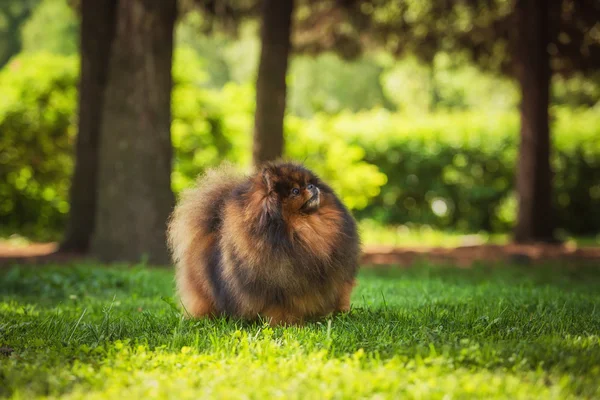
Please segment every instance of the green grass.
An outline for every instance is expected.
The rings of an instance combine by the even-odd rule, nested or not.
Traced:
[[[480,266],[470,270],[420,265],[412,269],[363,270],[353,298],[353,310],[348,314],[300,328],[275,328],[225,319],[193,321],[182,319],[172,297],[172,271],[139,267],[106,267],[90,264],[0,270],[0,347],[14,349],[9,356],[0,354],[0,396],[27,399],[39,397],[62,398],[243,398],[252,399],[275,398],[517,398],[532,399],[598,398],[600,394],[600,268],[551,265],[546,267]]]
[[[361,239],[365,245],[383,245],[403,247],[417,247],[421,246],[442,247],[448,248],[468,245],[495,244],[505,244],[510,242],[511,238],[510,234],[504,233],[490,233],[482,232],[469,234],[435,229],[429,226],[421,225],[423,226],[415,225],[410,226],[404,225],[399,226],[383,225],[368,220],[364,220],[359,223],[359,227],[361,234]],[[585,246],[600,246],[600,235],[585,237],[575,237],[560,231],[558,237],[568,245]]]
[[[360,222],[359,226],[362,242],[366,245],[382,245],[404,247],[417,247],[421,246],[444,247],[455,247],[465,245],[494,244],[504,244],[508,242],[509,236],[505,234],[491,234],[483,233],[469,234],[447,231],[441,231],[428,226],[397,226],[387,225],[385,226],[365,220]]]

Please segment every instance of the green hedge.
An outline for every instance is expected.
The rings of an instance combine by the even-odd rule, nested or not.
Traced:
[[[190,79],[201,68],[192,51],[179,49],[175,57],[174,77],[172,137],[175,149],[175,157],[173,177],[173,189],[177,193],[192,184],[198,175],[208,167],[217,165],[223,160],[228,160],[248,169],[251,163],[252,135],[255,96],[253,88],[248,85],[227,84],[221,91],[202,89],[202,78]],[[340,137],[334,138],[303,128],[307,121],[296,118],[287,118],[285,127],[289,133],[286,148],[286,157],[295,160],[303,160],[333,185],[351,209],[356,210],[366,207],[369,201],[379,194],[380,188],[387,181],[385,176],[376,166],[364,161],[365,151],[357,144],[352,144]]]
[[[356,114],[344,114],[333,117],[320,116],[309,122],[323,134],[346,138],[350,143],[360,144],[366,152],[365,160],[377,166],[388,178],[380,193],[367,207],[357,212],[358,217],[373,219],[379,222],[399,224],[413,223],[472,232],[482,230],[499,232],[508,230],[515,223],[516,207],[514,187],[518,140],[518,115],[514,113],[480,114],[470,112],[428,115],[415,118],[382,110],[375,110]],[[554,150],[552,156],[555,189],[553,197],[558,225],[573,234],[594,234],[600,232],[600,113],[596,110],[572,110],[564,108],[551,109]]]
[[[69,184],[68,178],[73,166],[72,152],[75,129],[75,115],[77,62],[76,58],[43,54],[37,54],[32,56],[15,58],[0,72],[0,85],[2,92],[0,99],[0,226],[5,230],[17,230],[26,234],[35,234],[43,239],[64,225],[65,215],[68,211],[67,195]]]
[[[318,115],[308,120],[288,115],[286,121],[286,156],[304,162],[329,181],[359,218],[394,224],[414,223],[465,231],[493,230],[502,231],[509,229],[515,219],[514,172],[517,145],[518,117],[515,113],[486,114],[467,112],[415,116],[373,110],[355,114],[343,113],[336,116]],[[77,58],[41,54],[21,56],[11,61],[0,73],[0,84],[5,94],[0,100],[0,223],[5,229],[39,237],[57,234],[62,230],[68,210],[67,193],[73,164],[72,156],[76,118]],[[192,183],[199,172],[226,159],[246,168],[250,165],[254,94],[251,86],[228,84],[221,91],[207,90],[201,63],[193,52],[179,48],[175,54],[172,134],[175,151],[173,189],[177,193]],[[600,113],[596,110],[553,109],[555,196],[559,225],[574,235],[600,232]]]
[[[77,58],[46,54],[20,55],[12,60],[0,73],[0,86],[6,94],[0,100],[0,216],[1,234],[15,231],[40,239],[55,238],[63,229],[68,211],[68,191],[73,165],[73,149],[76,125]],[[193,51],[180,47],[175,53],[174,74],[172,137],[175,150],[172,186],[176,193],[193,183],[199,173],[225,159],[247,168],[250,164],[254,94],[252,87],[228,84],[220,92],[203,88],[205,80],[201,63]],[[300,136],[296,146],[290,146],[291,154],[297,159],[305,159],[328,180],[333,182],[350,207],[355,208],[366,205],[370,198],[377,195],[386,178],[377,168],[363,160],[364,152],[359,147],[338,140],[335,148],[324,138],[304,139]],[[355,185],[345,176],[360,177],[368,183],[362,186]]]

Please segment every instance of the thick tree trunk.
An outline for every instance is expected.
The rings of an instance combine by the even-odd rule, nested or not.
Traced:
[[[283,131],[284,117],[286,105],[286,77],[290,47],[291,23],[294,4],[293,0],[264,0],[262,9],[261,52],[256,89],[256,104],[254,134],[253,159],[254,164],[258,165],[266,161],[274,160],[282,156],[284,143]]]
[[[166,245],[166,223],[174,203],[174,199],[170,184],[172,149],[170,134],[171,115],[170,110],[172,81],[171,72],[174,24],[176,17],[176,0],[118,0],[116,33],[111,52],[108,83],[105,98],[101,130],[98,204],[96,218],[96,228],[92,249],[95,256],[104,261],[139,261],[142,257],[154,264],[169,263],[169,257]]]
[[[70,190],[70,212],[65,235],[60,247],[60,251],[88,252],[95,225],[99,138],[104,94],[108,73],[108,61],[115,28],[115,15],[117,0],[82,0],[81,5],[80,77],[79,90],[79,126],[75,151],[75,167]]]
[[[548,49],[548,8],[545,0],[519,0],[516,7],[518,28],[517,58],[518,74],[522,94],[521,113],[521,130],[517,177],[518,207],[518,218],[514,236],[516,242],[553,241],[552,186],[551,182],[549,117],[548,115],[550,76],[550,69]]]

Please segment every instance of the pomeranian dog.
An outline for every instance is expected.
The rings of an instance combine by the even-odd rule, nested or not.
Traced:
[[[230,166],[212,170],[199,179],[197,186],[184,192],[169,221],[168,238],[176,268],[177,291],[185,311],[192,317],[227,315],[248,320],[259,318],[268,320],[271,325],[301,324],[307,320],[349,310],[351,292],[355,284],[360,246],[355,221],[331,188],[309,170],[301,165],[287,162],[268,163],[252,176],[239,176]]]

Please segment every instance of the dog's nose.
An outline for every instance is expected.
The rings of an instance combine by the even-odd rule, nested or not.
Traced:
[[[314,195],[318,193],[319,192],[318,188],[314,185],[313,184],[309,184],[307,187],[308,190]]]

